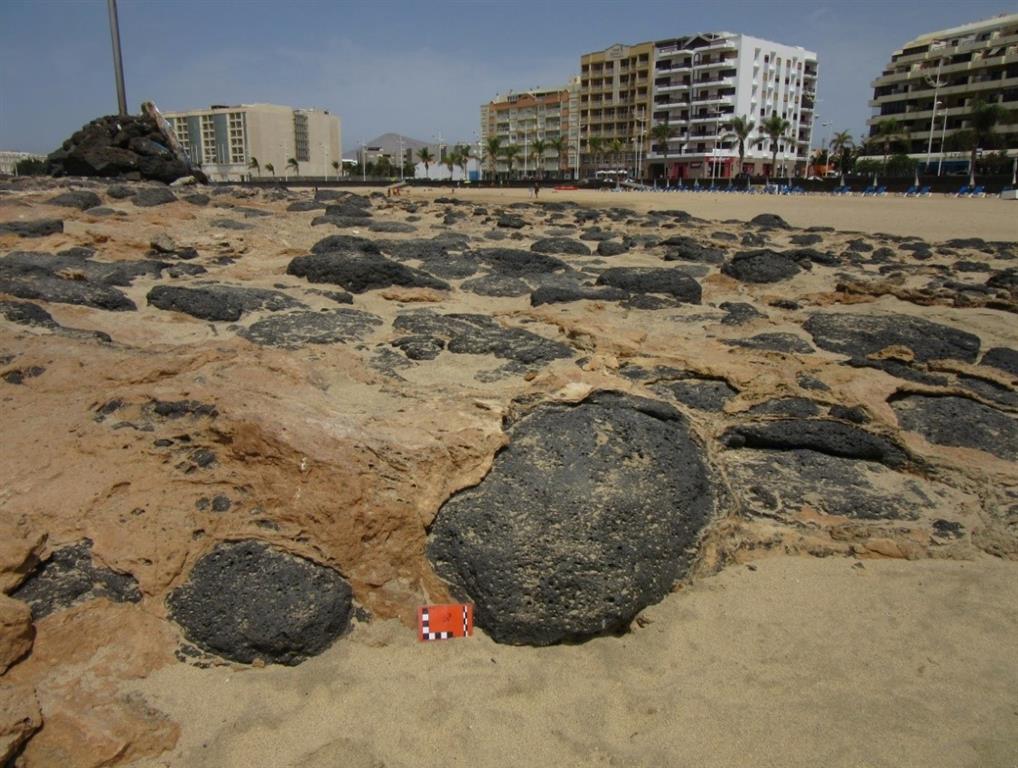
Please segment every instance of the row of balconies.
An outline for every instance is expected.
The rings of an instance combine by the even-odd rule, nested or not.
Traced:
[[[871,86],[876,88],[882,85],[902,82],[914,78],[921,78],[927,75],[934,78],[938,72],[936,63],[941,57],[936,55],[916,62],[906,71],[895,70],[891,71],[885,70],[882,75],[871,82]],[[1004,54],[990,58],[985,58],[952,64],[946,64],[940,67],[941,77],[949,75],[962,73],[976,69],[983,69],[1018,62],[1018,45]],[[929,66],[923,68],[924,63]]]
[[[683,48],[676,44],[667,45],[655,49],[655,56],[658,57],[674,55],[678,53],[690,54],[707,52],[718,50],[733,50],[737,47],[734,41],[727,39],[723,39],[711,43],[707,45],[694,48]]]
[[[936,49],[926,46],[912,53],[904,52],[899,56],[891,60],[895,64],[910,63],[931,58],[940,58],[978,51],[980,49],[992,49],[1002,47],[1006,47],[1018,42],[1018,32],[1013,31],[1009,34],[1002,34],[1002,30],[996,30],[990,40],[981,41],[977,40],[951,47],[946,46]]]
[[[923,87],[912,89],[905,93],[895,93],[885,94],[874,98],[869,101],[869,106],[876,107],[889,103],[905,100],[911,100],[923,98],[931,98],[936,91],[939,96],[964,94],[970,92],[999,90],[1018,86],[1018,75],[1001,79],[992,79],[955,85],[942,86],[938,90],[924,82],[920,82]]]

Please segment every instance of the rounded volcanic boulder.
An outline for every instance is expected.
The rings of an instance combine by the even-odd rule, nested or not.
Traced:
[[[646,293],[667,294],[682,302],[700,304],[702,293],[701,286],[691,277],[678,269],[661,268],[614,267],[603,271],[598,277],[597,285],[608,286],[639,294]]]
[[[689,570],[699,536],[710,516],[714,499],[702,450],[681,413],[662,403],[611,393],[596,393],[579,404],[544,405],[510,427],[510,444],[496,457],[492,470],[480,484],[455,496],[444,505],[430,531],[428,554],[437,571],[459,594],[474,601],[476,621],[498,642],[541,646],[624,630],[641,609],[662,599]]]
[[[722,272],[740,281],[754,283],[767,283],[776,282],[793,277],[802,270],[793,258],[786,254],[768,249],[739,252],[728,262],[722,266]]]
[[[975,363],[981,344],[979,336],[948,326],[909,315],[869,315],[831,312],[814,314],[802,326],[811,334],[816,344],[823,349],[857,358],[865,358],[891,346],[903,346],[909,348],[919,362],[941,359],[955,359],[970,363]]]
[[[257,541],[221,543],[198,561],[185,584],[173,591],[167,600],[171,616],[182,627],[187,638],[206,651],[234,661],[250,663],[257,659],[289,665],[294,665],[325,650],[348,626],[352,608],[350,587],[338,572]]]

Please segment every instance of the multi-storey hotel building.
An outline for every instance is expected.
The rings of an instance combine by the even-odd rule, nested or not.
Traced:
[[[502,146],[515,145],[520,148],[520,155],[514,160],[513,171],[529,175],[562,173],[571,177],[577,167],[577,152],[579,129],[579,78],[573,78],[567,86],[508,93],[499,96],[481,107],[480,151],[483,157],[489,137],[500,137]],[[566,152],[562,155],[549,148],[541,159],[533,155],[533,144],[536,139],[547,143],[561,137],[566,139]],[[500,174],[508,172],[506,160],[499,158],[496,171]],[[490,171],[490,164],[485,160],[483,167],[485,175]]]
[[[812,134],[818,72],[817,53],[741,34],[716,32],[658,41],[653,44],[652,125],[668,125],[674,134],[667,142],[654,139],[650,132],[647,160],[651,173],[642,175],[671,179],[696,178],[729,178],[738,172],[738,143],[725,124],[735,116],[752,120],[757,127],[746,144],[744,173],[769,175],[790,174],[806,167]],[[772,168],[773,146],[760,129],[761,123],[774,114],[788,121],[789,129],[777,143],[777,168]]]
[[[920,36],[893,53],[890,62],[873,82],[872,115],[868,122],[871,137],[880,133],[880,124],[893,119],[897,122],[899,143],[915,158],[938,162],[944,157],[945,145],[950,159],[951,136],[967,126],[972,107],[977,102],[997,103],[1008,110],[1018,109],[1018,14],[1010,14]],[[996,127],[997,148],[1018,155],[1018,123],[1004,123]]]
[[[297,175],[311,177],[336,176],[335,163],[342,164],[340,120],[326,110],[300,109],[268,104],[252,104],[233,106],[213,106],[207,109],[165,113],[166,118],[186,153],[214,180],[239,180],[247,177]],[[292,159],[297,162],[298,170],[287,164]],[[258,161],[258,169],[250,167],[253,159]]]
[[[653,42],[630,45],[615,44],[606,50],[582,54],[580,64],[580,136],[583,176],[589,176],[598,169],[620,166],[629,167],[636,164],[646,148],[647,129],[651,119]]]

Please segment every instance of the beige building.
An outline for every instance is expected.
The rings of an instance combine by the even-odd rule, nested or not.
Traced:
[[[268,104],[250,104],[233,106],[214,105],[206,109],[171,112],[165,114],[184,150],[214,180],[240,180],[246,178],[299,177],[320,178],[336,176],[342,170],[340,119],[326,110],[294,108]],[[296,170],[290,160],[296,161]]]
[[[481,107],[480,153],[483,159],[483,173],[490,174],[490,164],[485,157],[488,138],[499,137],[503,148],[514,144],[520,151],[513,163],[513,171],[525,176],[556,175],[572,178],[577,167],[577,152],[579,132],[579,78],[574,78],[568,85],[552,88],[542,88],[500,95]],[[533,148],[535,140],[548,145],[560,138],[565,140],[564,152],[560,153],[549,146],[540,158],[536,155]],[[500,158],[497,164],[497,173],[504,174],[509,170],[507,162]]]
[[[580,139],[582,150],[581,175],[588,176],[598,167],[631,165],[634,155],[643,155],[648,149],[647,134],[651,116],[652,80],[654,45],[651,41],[634,45],[616,44],[605,50],[581,55],[581,68],[579,102],[580,116]],[[601,147],[597,153],[591,151],[591,139],[600,139]],[[609,151],[608,147],[616,140],[622,144],[618,152]]]
[[[871,136],[877,135],[883,122],[895,119],[899,131],[897,144],[915,158],[938,164],[942,161],[967,165],[967,152],[951,153],[952,136],[967,127],[972,107],[977,101],[996,103],[1008,111],[1018,109],[1018,14],[1011,14],[919,36],[893,53],[889,63],[873,83],[872,115],[868,122]],[[1018,123],[1005,123],[997,126],[998,146],[985,149],[1009,150],[1010,155],[1018,154]]]

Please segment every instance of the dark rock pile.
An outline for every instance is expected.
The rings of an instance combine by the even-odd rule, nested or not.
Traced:
[[[192,175],[199,176],[201,172],[189,168],[175,156],[166,145],[166,141],[155,122],[147,116],[118,116],[112,115],[99,118],[89,123],[63,142],[61,147],[48,156],[48,172],[54,176],[120,177],[133,180],[149,179],[169,183],[181,177]]]

